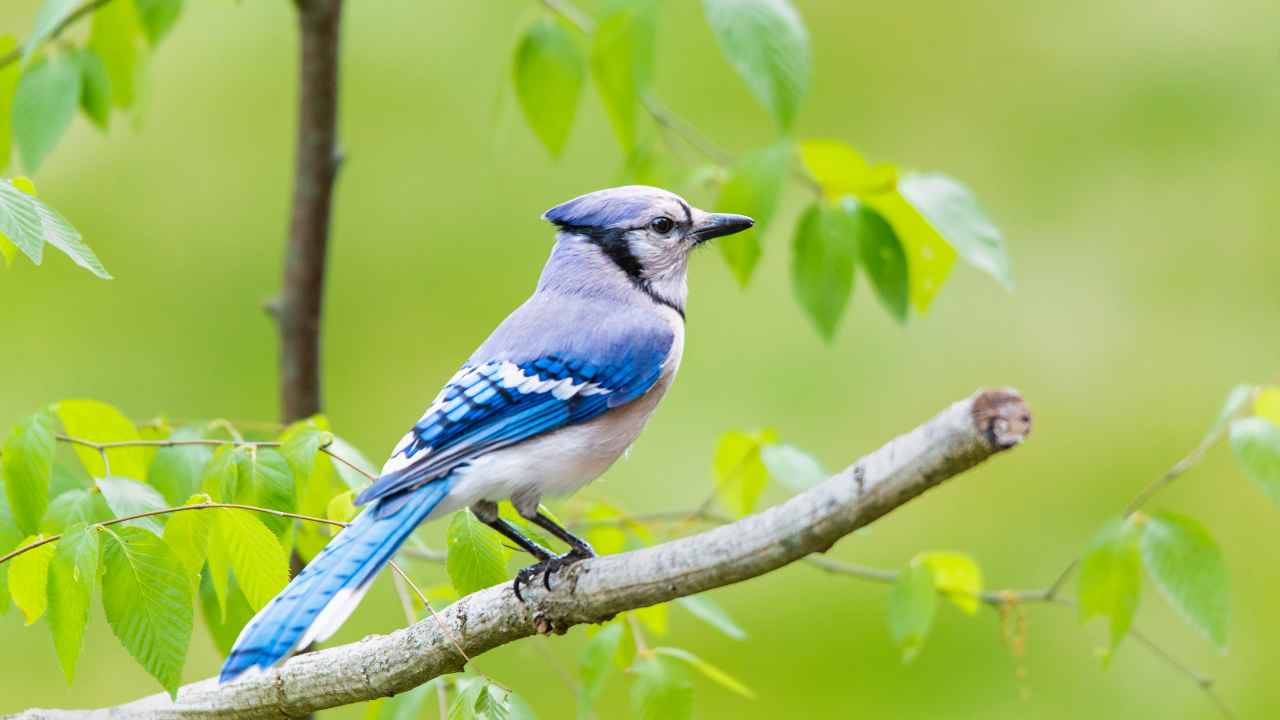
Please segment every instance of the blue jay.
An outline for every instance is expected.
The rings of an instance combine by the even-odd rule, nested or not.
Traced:
[[[220,681],[229,682],[252,668],[268,668],[298,649],[331,636],[353,611],[377,574],[419,524],[464,508],[536,558],[537,563],[520,571],[514,581],[515,594],[540,574],[549,590],[551,575],[563,566],[595,555],[590,546],[538,510],[541,497],[569,495],[604,473],[632,444],[675,377],[683,351],[688,254],[705,241],[751,228],[751,217],[698,210],[673,193],[647,186],[624,186],[586,194],[549,209],[542,217],[558,226],[556,242],[532,297],[507,317],[449,381],[413,428],[399,441],[376,481],[355,499],[367,508],[330,542],[242,631],[221,671]],[[509,499],[522,516],[565,543],[570,549],[558,557],[499,517],[497,503]]]

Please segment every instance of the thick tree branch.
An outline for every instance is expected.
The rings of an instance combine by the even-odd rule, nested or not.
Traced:
[[[339,47],[342,0],[296,0],[300,32],[299,99],[293,200],[282,291],[275,313],[278,318],[281,341],[280,367],[282,420],[289,422],[315,414],[321,410],[320,337],[324,282],[334,182],[340,165],[337,137]]]
[[[471,657],[537,633],[563,632],[573,625],[600,622],[620,612],[659,603],[759,576],[832,546],[835,542],[946,480],[1023,441],[1030,428],[1029,410],[1016,391],[982,391],[947,408],[925,424],[895,439],[819,485],[761,513],[694,535],[634,552],[596,558],[576,564],[556,576],[551,593],[536,585],[527,592],[528,605],[517,601],[508,583],[471,594],[431,618],[390,634],[293,658],[281,667],[220,687],[213,678],[181,688],[176,703],[163,694],[116,707],[91,711],[28,710],[15,718],[71,718],[85,715],[178,718],[212,717],[243,718],[294,716],[407,691],[438,676],[460,670],[465,662],[451,638]]]

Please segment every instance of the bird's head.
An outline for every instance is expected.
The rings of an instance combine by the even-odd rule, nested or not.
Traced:
[[[711,239],[743,231],[753,226],[754,220],[743,215],[711,213],[692,207],[680,196],[660,188],[636,185],[610,188],[583,195],[558,205],[545,212],[543,218],[558,226],[562,237],[589,244],[597,248],[633,280],[683,306],[683,299],[688,257],[692,250]]]

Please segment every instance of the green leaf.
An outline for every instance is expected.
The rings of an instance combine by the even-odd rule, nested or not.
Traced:
[[[972,557],[964,553],[943,551],[934,551],[918,554],[911,562],[927,566],[930,570],[935,590],[941,593],[967,614],[976,614],[983,586],[981,570]]]
[[[240,633],[255,614],[233,577],[226,588],[225,611],[221,605],[209,574],[204,574],[201,579],[200,588],[200,598],[202,615],[215,645],[223,657],[228,655]]]
[[[705,13],[709,24],[726,58],[747,84],[752,93],[770,112],[783,129],[791,126],[800,103],[808,88],[812,62],[809,39],[801,17],[788,0],[704,0]]]
[[[789,141],[784,140],[776,144],[742,155],[734,165],[720,193],[718,207],[724,211],[745,214],[756,220],[755,232],[739,233],[717,239],[716,243],[740,285],[746,287],[761,255],[761,235],[774,214],[789,169],[791,146]]]
[[[227,568],[234,572],[237,581],[250,605],[255,611],[261,609],[285,587],[289,578],[288,557],[274,534],[252,511],[234,509],[216,509],[190,512],[214,512],[209,545],[208,559],[211,572],[226,577],[225,572]]]
[[[105,535],[105,551],[103,555],[102,600],[107,620],[114,633],[128,651],[172,696],[176,696],[193,622],[191,586],[180,562],[160,539],[144,529],[133,527],[109,528]]]
[[[727,689],[748,699],[755,699],[755,694],[741,682],[724,671],[708,662],[685,650],[672,647],[660,647],[653,650],[659,656],[676,658],[686,663],[697,670],[707,678]]]
[[[854,233],[857,239],[862,268],[870,279],[878,297],[889,314],[902,325],[907,321],[910,295],[908,261],[902,245],[891,226],[872,208],[849,198],[844,201],[854,217]]]
[[[99,557],[99,532],[96,527],[76,525],[65,532],[54,553],[48,570],[49,623],[58,657],[68,684],[72,681],[80,652],[93,590],[97,581]]]
[[[78,107],[81,90],[81,78],[78,66],[69,57],[59,56],[36,64],[27,70],[19,80],[13,103],[13,127],[14,137],[21,151],[24,165],[32,174],[37,170],[68,128]],[[16,240],[11,233],[6,232],[10,239]]]
[[[904,662],[909,662],[917,655],[930,631],[937,608],[937,595],[932,571],[926,563],[909,563],[896,580],[889,595],[888,624],[891,638],[902,650]]]
[[[512,71],[516,94],[529,126],[552,155],[560,155],[571,129],[586,73],[586,61],[582,48],[561,20],[545,17],[537,20],[526,30],[516,47]]]
[[[737,640],[747,640],[747,632],[733,620],[724,609],[703,594],[677,598],[675,602],[686,609],[696,617],[730,638]]]
[[[793,267],[793,283],[797,300],[813,321],[821,336],[829,342],[834,336],[836,327],[847,306],[853,291],[855,266],[858,249],[855,224],[851,213],[845,207],[818,202],[809,206],[802,215],[797,226],[794,244]]]
[[[58,28],[76,9],[78,5],[78,0],[45,0],[37,11],[31,32],[22,53],[21,63],[25,64],[36,50],[40,48],[54,33]]]
[[[112,278],[89,247],[84,244],[78,231],[64,218],[49,206],[34,197],[34,188],[26,178],[15,178],[11,180],[0,180],[0,232],[10,240],[37,265],[41,263],[43,255],[43,243],[47,242],[66,254],[78,265],[89,270],[102,279]]]
[[[1255,415],[1266,419],[1280,426],[1280,386],[1264,387],[1258,393],[1254,403],[1253,411]]]
[[[137,98],[141,55],[138,41],[142,32],[135,2],[111,2],[101,7],[93,13],[88,46],[101,58],[110,81],[112,103],[121,109],[131,107]]]
[[[1108,523],[1091,542],[1081,561],[1077,587],[1077,599],[1082,623],[1099,616],[1108,618],[1109,636],[1108,657],[1114,651],[1128,631],[1137,608],[1141,587],[1141,559],[1138,546],[1139,534],[1134,524],[1121,518]]]
[[[181,562],[192,580],[193,588],[198,587],[200,573],[208,556],[210,538],[214,519],[211,513],[218,512],[213,510],[191,510],[172,513],[165,525],[163,537],[165,542]],[[200,504],[206,500],[206,496],[193,496],[187,501],[188,505]]]
[[[620,623],[610,623],[598,631],[583,648],[578,664],[578,668],[581,685],[578,694],[578,719],[583,720],[591,716],[593,707],[601,695],[605,681],[614,664],[613,659],[617,654],[624,635],[624,626]]]
[[[656,35],[656,3],[651,0],[625,0],[620,7],[603,19],[596,28],[590,53],[591,68],[597,89],[619,142],[627,153],[631,153],[636,147],[636,119],[641,97],[647,88],[651,78]]]
[[[235,448],[239,477],[239,491],[236,502],[288,512],[293,512],[298,508],[293,474],[285,458],[275,449],[253,446]],[[260,518],[277,536],[283,535],[293,523],[291,518],[266,515]]]
[[[1264,491],[1273,501],[1280,503],[1280,426],[1263,417],[1250,417],[1234,421],[1230,427],[1229,443],[1246,474],[1261,486]]]
[[[446,565],[447,571],[454,587],[461,596],[508,580],[507,563],[511,553],[495,532],[482,523],[468,510],[455,513],[450,522],[447,534],[448,555]]]
[[[17,526],[25,533],[35,533],[49,503],[49,492],[55,448],[55,419],[47,410],[42,410],[16,424],[4,444],[2,459],[4,488],[10,511]]]
[[[1222,650],[1226,649],[1230,609],[1227,570],[1222,554],[1205,527],[1190,517],[1168,513],[1159,513],[1147,519],[1142,528],[1141,551],[1145,568],[1169,601],[1182,616]]]
[[[348,490],[338,494],[333,497],[328,504],[325,514],[325,518],[341,522],[349,522],[359,513],[359,509],[355,506],[353,500],[355,496],[355,491]]]
[[[135,0],[138,16],[149,43],[153,46],[157,45],[172,28],[180,15],[183,8],[184,0]]]
[[[115,517],[124,517],[161,509],[168,507],[163,496],[153,488],[128,478],[110,476],[95,480],[96,485]],[[159,515],[132,520],[125,524],[147,529],[158,536],[163,532],[163,520]]]
[[[830,475],[813,456],[791,445],[783,444],[766,444],[761,449],[761,459],[770,477],[779,481],[796,491],[804,491],[826,480]]]
[[[716,494],[726,507],[740,517],[752,513],[768,479],[768,472],[762,460],[761,447],[776,441],[776,434],[771,429],[753,433],[732,430],[721,435],[714,455],[713,468]]]
[[[80,107],[88,118],[101,129],[106,130],[109,125],[111,105],[110,84],[105,65],[92,49],[83,49],[72,56],[78,67],[81,75]]]
[[[897,189],[885,192],[860,196],[860,200],[875,210],[892,228],[906,256],[911,304],[919,312],[925,312],[953,268],[957,255],[956,250]]]
[[[45,544],[15,557],[7,563],[9,571],[8,577],[9,591],[15,606],[21,610],[24,616],[26,625],[30,625],[44,615],[48,604],[47,586],[48,582],[48,568],[55,551],[54,544]],[[42,538],[33,535],[25,538],[18,545],[25,546]]]
[[[21,73],[20,63],[11,63],[0,68],[0,172],[9,166],[11,159],[12,128],[11,123],[13,99]],[[4,258],[6,266],[10,264],[15,254],[15,248],[0,232],[0,255]],[[17,47],[16,39],[10,35],[0,35],[0,54],[7,55]]]
[[[148,483],[160,491],[168,503],[175,505],[180,504],[199,490],[204,469],[212,459],[213,447],[203,445],[178,445],[158,449],[151,462],[147,477]],[[190,440],[199,438],[200,434],[194,430],[185,428],[176,431],[172,436],[173,440]]]
[[[55,404],[55,410],[68,436],[99,443],[141,440],[137,428],[125,415],[112,405],[94,400],[65,400]],[[143,447],[129,446],[108,449],[106,453],[111,475],[139,480],[145,479],[150,458]],[[108,474],[102,455],[97,449],[76,444],[74,450],[91,477],[100,478]]]
[[[200,483],[201,491],[222,502],[235,502],[241,495],[240,469],[238,458],[238,448],[228,445],[217,447],[202,473]]]
[[[366,713],[365,720],[418,720],[423,717],[429,702],[433,701],[443,684],[443,678],[436,678],[403,694],[369,703],[370,711]],[[376,712],[371,710],[378,705]]]
[[[106,503],[100,491],[96,487],[92,489],[78,488],[61,493],[51,501],[40,523],[40,532],[46,534],[62,533],[66,528],[79,523],[93,524],[113,517],[112,511]]]
[[[807,171],[822,189],[823,195],[830,199],[838,199],[844,196],[861,194],[867,190],[871,178],[868,165],[862,156],[850,145],[840,140],[822,139],[803,140],[799,146],[800,157]]]
[[[448,720],[477,720],[476,707],[482,693],[486,691],[488,683],[484,678],[469,676],[463,676],[457,680],[457,694],[448,714]]]
[[[281,445],[279,450],[289,464],[296,477],[307,478],[312,474],[320,449],[333,441],[332,433],[327,431],[327,421],[322,418],[311,418],[295,423],[286,428],[279,438]]]
[[[967,188],[953,179],[941,174],[918,174],[902,178],[898,184],[899,192],[925,219],[968,263],[994,277],[1002,286],[1011,291],[1014,287],[1011,265],[1002,235],[982,209],[973,195]]]
[[[639,662],[635,668],[636,680],[632,686],[631,699],[633,715],[641,720],[686,720],[693,715],[693,689],[680,670],[672,661],[660,656],[653,656]]]

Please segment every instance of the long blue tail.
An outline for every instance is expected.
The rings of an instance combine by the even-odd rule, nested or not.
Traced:
[[[452,483],[448,478],[443,478],[413,491],[406,497],[385,498],[367,509],[342,531],[270,602],[248,623],[239,636],[221,671],[220,682],[229,682],[252,668],[268,668],[310,643],[327,639],[353,612],[377,573],[391,558],[406,539],[446,495]]]

